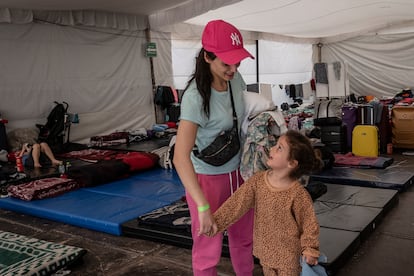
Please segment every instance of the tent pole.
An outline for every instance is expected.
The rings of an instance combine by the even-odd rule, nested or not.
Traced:
[[[322,43],[318,43],[317,45],[318,49],[318,62],[321,63],[322,61],[321,50],[323,45]]]
[[[155,97],[156,91],[156,85],[154,68],[153,57],[149,57],[150,67],[151,75],[152,89],[152,93],[153,97]],[[154,109],[155,119],[156,123],[163,123],[163,114],[161,109],[160,111],[158,107],[154,102]],[[150,30],[148,27],[145,31],[146,38],[147,42],[151,42],[151,35]]]
[[[153,62],[153,58],[151,57],[149,57],[150,64],[151,76],[153,92],[155,93],[155,76]],[[146,37],[147,42],[151,42],[151,36],[149,28],[145,29]]]
[[[258,40],[256,40],[256,41],[256,82],[259,83],[259,46],[258,48],[259,44]]]

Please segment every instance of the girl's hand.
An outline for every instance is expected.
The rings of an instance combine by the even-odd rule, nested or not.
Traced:
[[[216,223],[214,223],[212,227],[212,231],[210,236],[215,236],[218,232],[218,227]]]
[[[313,257],[309,255],[305,255],[304,253],[303,257],[305,260],[307,264],[312,265],[317,265],[318,263],[318,258]]]

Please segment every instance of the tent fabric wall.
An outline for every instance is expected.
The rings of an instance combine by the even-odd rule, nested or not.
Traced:
[[[171,35],[170,33],[158,32],[150,31],[150,41],[156,43],[157,52],[157,56],[153,58],[154,72],[154,81],[156,85],[170,86],[174,86],[173,80],[172,67],[172,52],[171,47],[172,49]]]
[[[149,20],[151,29],[159,31],[165,30],[163,27],[182,22],[196,15],[216,9],[225,6],[239,2],[242,0],[204,0],[202,1],[176,1],[182,3],[177,3],[175,7],[171,7],[167,9],[161,10],[149,15]]]
[[[1,94],[0,114],[9,120],[8,131],[22,127],[34,127],[36,123],[45,123],[54,101],[66,101],[70,106],[68,111],[79,114],[80,124],[72,125],[70,139],[75,142],[87,142],[91,136],[105,134],[118,130],[130,130],[152,126],[155,122],[150,64],[143,51],[146,40],[144,31],[119,31],[99,28],[71,27],[49,24],[29,23],[31,24],[0,24],[0,59],[3,63],[0,68]]]
[[[257,58],[257,47],[256,42],[248,39],[245,41],[245,47],[256,59],[252,59],[248,58],[243,61],[238,69],[243,76],[244,80],[248,84],[260,82],[260,83],[277,84],[296,84],[308,82],[312,77],[312,44],[290,43],[260,40],[258,42],[258,51],[259,55]],[[201,38],[201,33],[198,39],[186,39],[181,36],[174,36],[172,43],[172,63],[175,87],[179,89],[184,89],[190,76],[193,72],[195,64],[195,60],[202,46],[200,42]],[[259,65],[259,79],[257,79],[257,62]]]
[[[186,86],[190,76],[194,71],[196,58],[201,47],[201,44],[199,40],[184,40],[172,39],[172,62],[173,68],[174,86],[178,89],[184,89]]]
[[[345,63],[348,68],[348,73],[350,92],[359,95],[373,95],[378,98],[385,97],[392,97],[406,87],[414,87],[414,33],[410,33],[375,35],[368,35],[356,37],[341,42],[324,44],[322,48],[322,62],[328,62],[341,61]]]
[[[259,42],[259,82],[274,84],[300,84],[308,82],[311,80],[313,67],[312,58],[312,45],[310,44],[289,43],[261,40]]]
[[[37,21],[63,25],[68,26],[86,26],[104,28],[133,31],[144,30],[148,27],[148,18],[145,16],[141,16],[129,14],[89,10],[78,10],[56,11],[29,10],[19,9],[0,8],[0,23],[5,23],[20,24],[36,22]]]

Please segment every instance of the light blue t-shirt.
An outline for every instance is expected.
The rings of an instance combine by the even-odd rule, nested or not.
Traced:
[[[195,81],[193,81],[183,95],[181,103],[181,107],[180,120],[185,120],[193,122],[199,126],[196,137],[196,144],[200,151],[211,143],[222,131],[230,129],[233,124],[233,116],[229,89],[227,92],[219,92],[212,88],[211,90],[210,109],[210,118],[205,115],[202,104],[202,99],[196,87]],[[240,152],[228,162],[221,166],[213,166],[206,163],[191,154],[191,158],[196,172],[202,174],[218,174],[227,173],[235,170],[239,167],[241,156]],[[242,91],[246,90],[246,85],[240,74],[236,73],[231,83],[233,95],[238,121],[239,134],[242,120],[243,122],[244,106]]]

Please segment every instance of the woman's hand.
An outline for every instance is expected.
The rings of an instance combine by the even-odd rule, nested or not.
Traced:
[[[204,234],[205,235],[209,237],[212,237],[216,235],[218,231],[218,227],[216,223],[215,223],[213,219],[213,223],[210,228],[207,225],[209,224],[206,224],[205,232],[203,232],[199,231],[198,235]],[[201,226],[201,222],[200,220],[200,224]],[[210,214],[211,216],[211,213]],[[200,228],[201,230],[201,227]]]
[[[210,209],[209,210],[203,211],[198,213],[199,221],[199,225],[198,234],[199,236],[203,234],[209,236],[210,236],[213,230],[213,225],[215,225]]]

